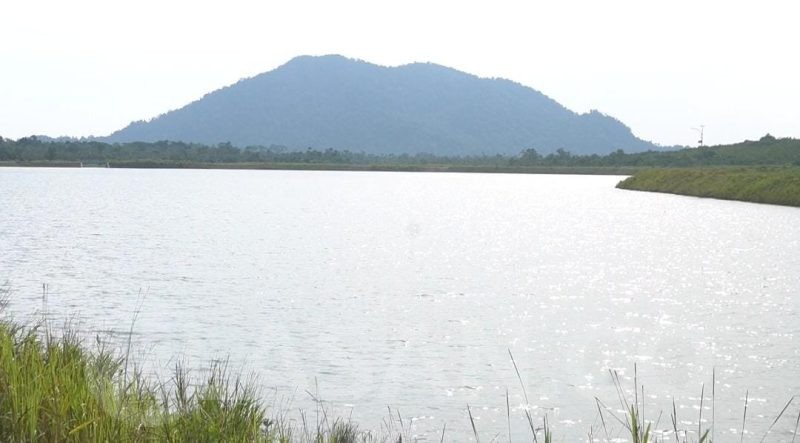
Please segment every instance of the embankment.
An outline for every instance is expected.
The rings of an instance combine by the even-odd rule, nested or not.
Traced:
[[[762,167],[740,168],[728,167],[730,168],[664,168],[640,170],[630,177],[620,182],[616,187],[622,189],[668,193],[684,195],[800,207],[800,167]]]

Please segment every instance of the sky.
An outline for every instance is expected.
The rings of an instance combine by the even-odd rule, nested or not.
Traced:
[[[14,139],[29,135],[70,136],[106,135],[136,120],[149,119],[198,99],[208,92],[280,66],[297,55],[339,54],[390,67],[415,62],[433,62],[484,77],[504,77],[538,90],[578,113],[596,109],[623,121],[639,137],[664,145],[697,145],[699,127],[704,124],[706,145],[758,139],[767,133],[780,137],[800,137],[800,35],[797,31],[800,2],[792,1],[615,0],[505,1],[424,1],[288,0],[284,1],[54,0],[3,0],[0,13],[0,136]]]

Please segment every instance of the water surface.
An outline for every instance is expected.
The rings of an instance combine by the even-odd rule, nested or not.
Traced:
[[[547,414],[558,436],[572,440],[584,438],[591,429],[600,437],[595,396],[620,409],[608,370],[621,370],[626,387],[632,389],[634,363],[644,386],[648,416],[664,411],[659,428],[671,428],[668,416],[674,396],[683,427],[696,429],[701,387],[705,383],[706,407],[711,404],[711,372],[716,370],[716,439],[728,440],[739,435],[745,392],[749,391],[748,431],[760,437],[791,395],[800,394],[799,306],[800,280],[800,209],[616,190],[620,177],[483,174],[298,171],[247,171],[2,168],[0,172],[0,276],[11,290],[10,311],[18,318],[38,317],[46,308],[51,321],[70,319],[88,334],[98,333],[111,340],[125,335],[137,310],[133,341],[142,361],[158,372],[181,359],[200,369],[219,356],[256,374],[295,410],[315,408],[306,391],[317,392],[334,414],[350,415],[365,427],[380,428],[390,406],[413,423],[413,434],[434,441],[446,421],[449,439],[464,440],[472,435],[465,407],[469,404],[484,441],[506,433],[506,388],[510,395],[515,440],[525,435],[524,408],[537,417]],[[775,428],[775,441],[790,440],[798,408],[793,406]],[[526,402],[507,350],[516,358],[528,398]],[[42,283],[48,284],[47,305],[42,300]]]

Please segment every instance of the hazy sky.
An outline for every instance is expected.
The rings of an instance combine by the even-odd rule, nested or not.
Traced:
[[[640,137],[663,144],[695,144],[698,136],[691,128],[705,124],[707,144],[756,139],[769,132],[774,135],[800,137],[800,37],[797,26],[800,1],[615,1],[396,1],[293,1],[43,0],[3,0],[0,13],[0,136],[16,138],[32,134],[84,136],[108,134],[133,120],[146,119],[181,106],[213,90],[276,67],[298,55],[340,54],[384,65],[397,65],[417,61],[430,61],[486,77],[505,77],[539,90],[578,113],[596,109],[620,119]]]

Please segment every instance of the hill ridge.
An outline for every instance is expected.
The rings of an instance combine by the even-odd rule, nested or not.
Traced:
[[[428,153],[445,155],[514,154],[530,148],[546,153],[562,148],[577,154],[602,154],[621,149],[634,152],[656,149],[656,145],[639,139],[619,120],[597,111],[577,114],[539,91],[508,79],[484,78],[430,62],[416,62],[391,68],[338,55],[297,56],[276,68],[210,92],[181,108],[166,112],[150,120],[134,122],[102,139],[111,142],[149,141],[168,140],[212,144],[228,142],[238,146],[261,145],[282,145],[292,149],[346,149],[371,153]]]

